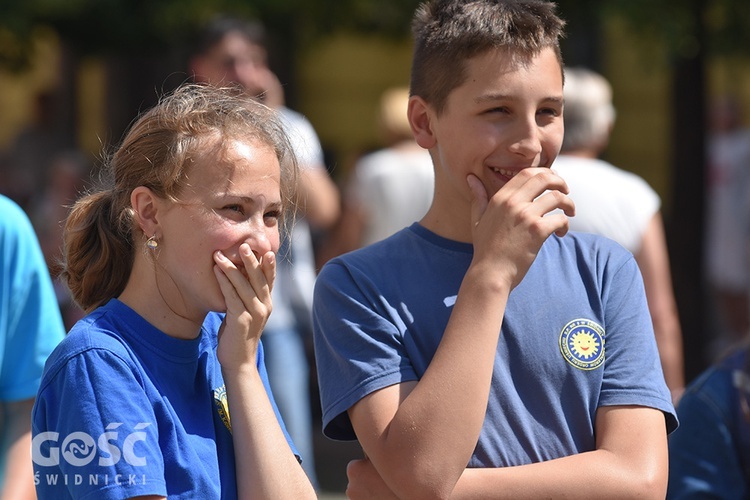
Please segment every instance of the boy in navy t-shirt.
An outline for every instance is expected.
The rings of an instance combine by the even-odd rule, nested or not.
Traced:
[[[640,274],[631,254],[610,241],[583,234],[566,234],[574,208],[564,181],[549,168],[559,151],[563,134],[563,74],[558,42],[564,24],[548,1],[434,1],[420,6],[414,20],[415,47],[408,115],[416,141],[431,153],[435,170],[435,197],[424,219],[382,242],[330,261],[317,279],[314,310],[315,346],[319,373],[325,434],[336,439],[358,439],[368,457],[349,465],[349,494],[362,497],[439,498],[468,496],[485,498],[637,496],[664,497],[667,481],[667,434],[677,423],[661,369]]]

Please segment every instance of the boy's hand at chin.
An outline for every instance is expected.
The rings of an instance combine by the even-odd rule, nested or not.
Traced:
[[[242,244],[239,252],[245,269],[239,270],[220,250],[214,253],[214,271],[226,304],[226,315],[219,333],[219,342],[217,354],[223,369],[239,368],[247,364],[255,365],[258,345],[262,331],[272,310],[271,293],[276,273],[276,260],[273,252],[268,252],[258,259],[247,244]]]
[[[568,216],[573,216],[575,212],[573,201],[567,196],[568,189],[564,180],[548,168],[537,167],[523,169],[491,197],[478,177],[472,174],[466,177],[472,196],[471,217],[474,258],[472,265],[486,266],[486,271],[507,282],[511,288],[515,287],[523,278],[545,240],[552,234],[563,236],[568,232]]]

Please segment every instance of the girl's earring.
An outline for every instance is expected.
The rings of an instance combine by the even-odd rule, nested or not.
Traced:
[[[154,250],[159,246],[159,244],[157,240],[155,235],[151,236],[151,238],[150,236],[146,242],[147,249],[148,248],[153,251]]]

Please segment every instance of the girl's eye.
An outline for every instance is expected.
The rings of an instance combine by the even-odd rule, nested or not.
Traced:
[[[244,209],[242,205],[236,204],[231,204],[233,205],[228,205],[222,208],[225,210],[236,212],[240,214],[244,214]]]
[[[280,219],[281,215],[281,211],[277,210],[271,210],[273,211],[266,212],[264,215],[264,219],[275,224]]]

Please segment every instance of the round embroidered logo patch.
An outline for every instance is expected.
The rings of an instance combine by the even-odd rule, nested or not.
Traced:
[[[561,332],[559,343],[561,353],[568,363],[581,370],[592,370],[597,368],[603,363],[605,356],[605,331],[600,325],[593,321],[586,319],[577,319],[568,323]]]

